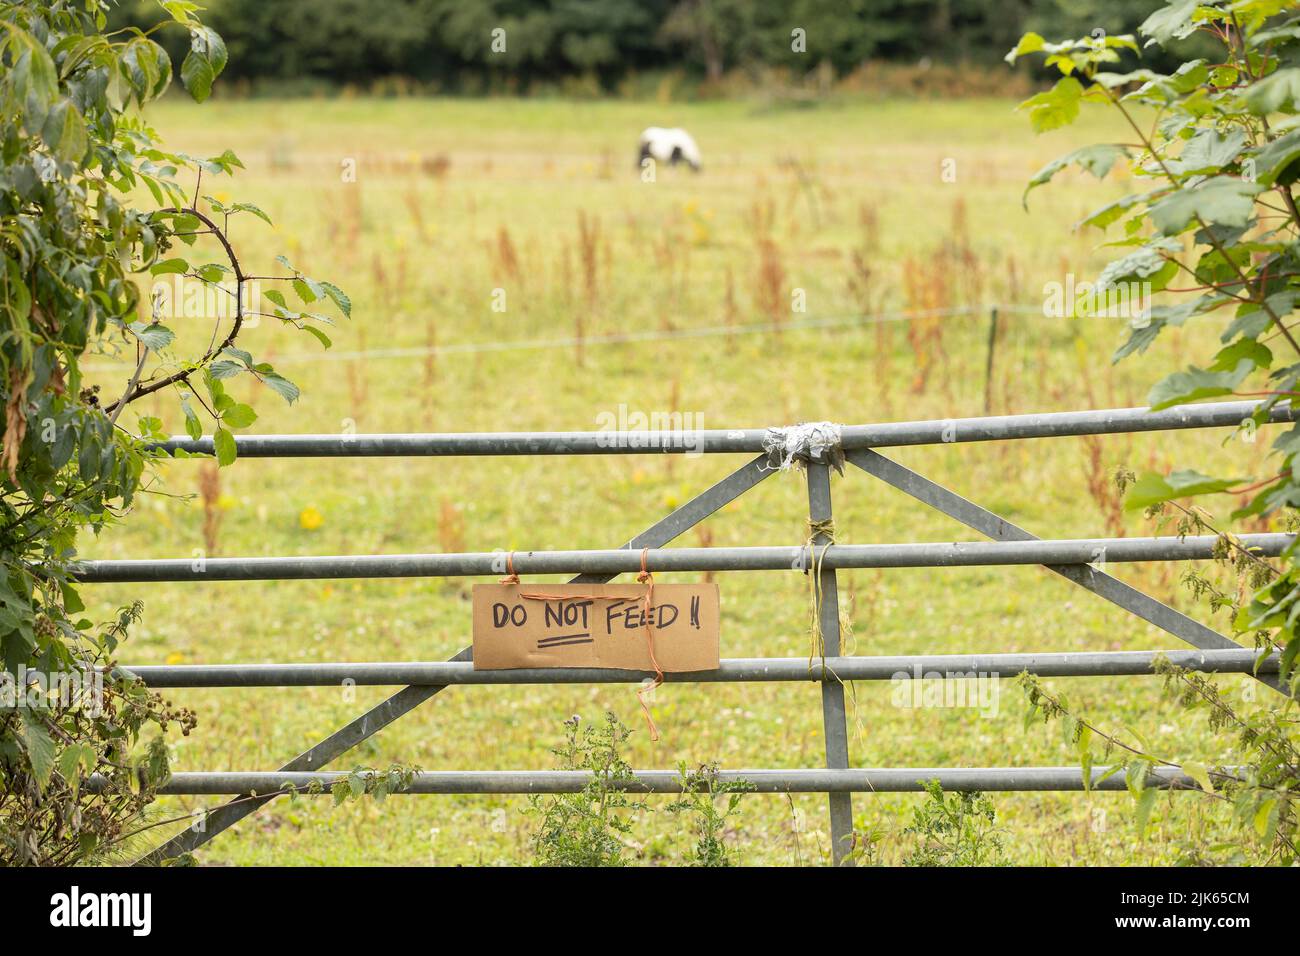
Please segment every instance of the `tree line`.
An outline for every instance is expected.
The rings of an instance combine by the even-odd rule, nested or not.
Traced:
[[[529,89],[577,76],[609,89],[630,75],[675,70],[707,82],[732,74],[783,68],[795,76],[816,69],[846,76],[866,62],[997,64],[1024,31],[1085,36],[1099,29],[1111,35],[1132,32],[1161,0],[381,0],[208,0],[204,17],[227,41],[230,78],[273,83],[312,81],[334,84],[364,84],[386,77],[402,77],[450,92]],[[122,0],[110,25],[148,28],[159,19],[158,5],[148,0]],[[178,63],[185,50],[169,50]]]

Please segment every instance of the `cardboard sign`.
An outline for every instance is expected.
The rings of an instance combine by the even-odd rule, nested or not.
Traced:
[[[545,667],[593,667],[654,671],[647,640],[646,585],[527,584],[476,584],[473,588],[473,662],[475,670]],[[718,668],[720,623],[718,587],[713,584],[655,584],[649,623],[653,636],[655,658],[664,672],[711,670]]]

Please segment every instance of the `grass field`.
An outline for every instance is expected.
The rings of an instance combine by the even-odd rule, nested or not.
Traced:
[[[990,400],[995,414],[1134,405],[1167,369],[1208,355],[1209,329],[1176,331],[1145,356],[1111,367],[1123,321],[1044,318],[1043,283],[1094,277],[1108,254],[1068,225],[1117,194],[1118,185],[1068,177],[1019,206],[1024,181],[1048,158],[1109,131],[1098,123],[1036,139],[1008,101],[835,103],[809,109],[761,110],[740,102],[691,105],[439,100],[222,101],[197,108],[171,99],[149,114],[172,148],[207,156],[232,146],[248,168],[233,181],[206,182],[201,192],[259,203],[277,224],[237,220],[232,234],[248,272],[273,273],[275,253],[347,289],[356,306],[328,353],[303,334],[261,323],[242,342],[303,387],[296,407],[241,379],[230,389],[261,412],[254,433],[594,429],[602,411],[683,411],[707,428],[758,427],[813,419],[853,423],[982,414],[989,302],[1031,307],[1002,314]],[[208,540],[198,461],[169,466],[165,495],[148,496],[126,523],[82,550],[97,558],[188,556],[201,547],[229,556],[615,547],[744,460],[641,458],[243,461],[206,482]],[[631,764],[648,769],[716,761],[727,768],[817,766],[823,757],[817,687],[812,684],[665,686],[656,697],[660,743],[649,742],[630,686],[452,688],[334,766],[549,769],[569,714],[595,720],[608,708],[633,728]],[[86,587],[89,609],[103,614],[140,595],[147,615],[120,656],[124,663],[442,660],[469,643],[469,580],[410,580]],[[840,589],[850,648],[864,654],[1173,648],[1181,643],[1038,568],[843,572]],[[1267,441],[1224,449],[1222,431],[901,449],[893,457],[1047,538],[1153,532],[1141,516],[1115,516],[1108,478],[1116,467],[1223,466],[1242,474],[1267,453]],[[529,862],[534,825],[521,797],[395,797],[381,805],[282,800],[201,850],[204,863],[495,864]],[[1077,762],[1055,729],[1022,728],[1020,691],[1006,684],[994,710],[895,707],[887,682],[852,688],[851,753],[856,766],[1057,765]],[[175,741],[174,769],[270,770],[387,696],[386,688],[174,691],[168,697],[199,712],[197,733]],[[1163,798],[1146,841],[1137,841],[1126,794],[993,795],[1009,863],[1168,864],[1211,809],[1193,796]],[[807,580],[794,572],[722,576],[723,656],[798,656],[809,652]],[[1137,726],[1172,758],[1220,759],[1223,743],[1161,698],[1156,679],[1050,681],[1107,727]],[[749,864],[817,864],[829,851],[824,797],[746,796],[731,839]],[[833,480],[840,542],[975,540],[975,535],[859,473]],[[807,534],[803,482],[794,474],[774,476],[678,544],[802,544]],[[645,125],[685,125],[706,157],[702,175],[665,170],[649,185],[634,170],[636,134]],[[855,797],[859,827],[881,833],[872,858],[897,863],[911,846],[902,831],[919,796]],[[688,836],[662,812],[637,825],[636,852],[648,864],[679,859]],[[1121,567],[1116,573],[1196,615],[1172,565]],[[183,423],[171,397],[141,403],[179,433]],[[120,390],[124,366],[96,361],[106,392]],[[648,341],[602,344],[602,335],[654,331]],[[790,312],[792,289],[805,290],[806,313]],[[1254,682],[1224,678],[1250,701]],[[834,324],[864,313],[896,320]],[[493,311],[493,289],[505,289],[506,311]]]

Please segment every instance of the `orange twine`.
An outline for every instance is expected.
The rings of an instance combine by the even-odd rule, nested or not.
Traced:
[[[514,551],[507,552],[507,577],[500,579],[499,583],[519,585],[520,581],[518,574],[514,571],[513,558]]]
[[[654,649],[654,641],[652,620],[654,580],[647,566],[648,548],[643,548],[641,555],[641,570],[636,581],[647,584],[644,602],[644,611],[648,652],[655,671],[655,681],[648,690],[652,691],[664,683],[664,673],[657,660]],[[643,685],[636,691],[652,741],[658,741],[660,736],[644,697],[647,688]]]
[[[642,685],[636,692],[652,741],[658,741],[660,736],[644,696],[647,690],[652,691],[664,683],[664,673],[655,654],[652,618],[654,582],[647,566],[648,548],[643,548],[641,554],[641,570],[637,578],[638,583],[647,584],[643,605],[648,653],[655,672],[654,683],[648,688]],[[595,597],[589,593],[566,594],[562,593],[531,593],[520,590],[519,596],[525,599],[547,601],[577,599]],[[513,565],[513,550],[507,554],[507,576],[499,580],[501,584],[521,585],[520,579]]]

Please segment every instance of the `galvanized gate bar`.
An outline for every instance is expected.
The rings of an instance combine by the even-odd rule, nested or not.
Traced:
[[[819,660],[811,669],[807,658],[724,658],[717,670],[664,674],[666,683],[688,683],[866,681],[977,677],[1003,680],[1026,672],[1042,677],[1153,676],[1158,657],[1187,670],[1210,673],[1277,673],[1281,661],[1275,653],[1256,664],[1259,654],[1245,647],[1239,650],[1006,653],[951,655],[852,657],[827,656],[825,677]],[[324,687],[350,683],[357,686],[432,685],[494,685],[639,683],[654,676],[653,672],[597,668],[526,668],[502,670],[475,670],[469,661],[190,665],[123,665],[118,669],[134,675],[151,688]]]
[[[1000,541],[1036,542],[1040,540],[1029,532],[894,461],[870,449],[862,449],[846,454],[846,459],[870,474],[973,529]],[[1241,646],[1218,632],[1131,586],[1092,566],[1062,564],[1044,561],[1047,568],[1194,646],[1203,649],[1235,649]],[[1257,677],[1263,683],[1288,696],[1290,692],[1279,677],[1266,675]],[[1099,555],[1103,563],[1112,560],[1108,550]]]
[[[1185,405],[1154,412],[1144,407],[1133,408],[964,418],[943,420],[843,426],[843,448],[849,449],[1093,435],[1230,426],[1239,425],[1258,410],[1261,403],[1247,401]],[[1279,403],[1272,408],[1267,418],[1268,423],[1288,423],[1300,419],[1289,403]]]
[[[743,769],[718,772],[714,779],[719,783],[744,781],[752,784],[756,793],[828,793],[841,796],[856,792],[921,792],[926,781],[937,780],[945,791],[1023,792],[1040,791],[1083,791],[1082,768],[1074,767],[980,768],[789,769]],[[410,788],[399,792],[410,794],[535,794],[580,792],[593,778],[586,771],[423,771],[415,773]],[[286,794],[290,786],[303,795],[314,785],[328,793],[331,785],[350,776],[343,772],[290,773],[286,772],[183,772],[174,774],[159,790],[167,795],[224,795],[254,792],[272,797]],[[609,781],[610,786],[638,793],[681,793],[682,779],[676,771],[634,771],[631,781]],[[1177,768],[1159,767],[1149,770],[1144,784],[1165,789],[1197,789],[1195,781]],[[1114,791],[1127,789],[1125,769],[1103,779],[1108,767],[1094,767],[1091,774],[1092,790]],[[103,777],[93,777],[85,784],[89,790],[104,787]]]
[[[825,463],[809,461],[806,466],[809,509],[811,552],[807,572],[815,578],[818,603],[814,610],[825,657],[835,657],[841,654],[840,618],[836,572],[821,560],[833,540],[833,515],[829,466]],[[828,769],[846,769],[850,767],[844,685],[833,675],[822,682],[821,689],[826,764]],[[845,792],[828,794],[833,864],[852,866],[853,824],[851,797]],[[810,661],[812,670],[823,666],[820,662]]]
[[[817,559],[826,569],[949,567],[1205,560],[1213,557],[1220,538],[1214,535],[1177,537],[1107,538],[844,545],[816,548]],[[472,553],[243,558],[102,560],[78,563],[71,571],[80,583],[280,580],[473,576],[500,575],[501,552]],[[659,572],[789,570],[795,562],[809,560],[810,548],[772,547],[651,548],[645,558],[648,569]],[[514,567],[519,574],[580,573],[610,575],[639,571],[642,554],[621,550],[523,551],[513,553]],[[1296,539],[1294,534],[1266,533],[1239,536],[1239,543],[1262,556],[1278,556]]]
[[[499,433],[236,435],[239,457],[342,457],[568,455],[696,453],[755,453],[763,451],[767,429]],[[1243,401],[1180,406],[1152,413],[1147,407],[842,426],[842,444],[845,449],[1068,436],[1232,426],[1251,416],[1262,403]],[[213,453],[212,439],[177,436],[153,446],[169,452]],[[1297,420],[1288,402],[1272,407],[1267,421],[1278,423]]]
[[[843,446],[857,465],[997,540],[991,542],[829,546],[829,469],[816,461],[808,467],[808,495],[814,536],[807,547],[662,549],[671,539],[758,483],[773,470],[764,453],[616,551],[525,552],[515,555],[515,570],[530,575],[579,572],[576,582],[604,581],[641,567],[640,549],[647,548],[652,571],[771,570],[814,567],[823,597],[816,611],[834,675],[810,673],[804,659],[738,659],[704,675],[672,675],[681,680],[809,680],[822,684],[827,770],[742,770],[719,773],[720,780],[747,779],[763,792],[826,792],[830,794],[832,851],[838,864],[852,844],[851,792],[916,791],[932,778],[947,790],[1083,790],[1080,767],[849,769],[842,680],[1011,676],[1010,668],[1051,676],[1152,673],[1159,652],[956,655],[860,658],[840,656],[836,569],[856,567],[929,567],[1042,564],[1206,651],[1163,652],[1174,664],[1204,671],[1252,672],[1255,653],[1088,565],[1096,561],[1196,560],[1214,556],[1219,537],[1041,540],[876,454],[871,447],[1131,432],[1236,425],[1257,411],[1257,403],[1237,402],[1182,407],[1154,413],[1143,408],[842,427]],[[159,686],[286,686],[347,680],[376,684],[409,681],[409,686],[288,763],[279,773],[180,773],[168,781],[164,793],[229,793],[243,796],[209,814],[204,827],[177,835],[140,862],[157,862],[200,845],[292,786],[328,785],[348,775],[316,771],[453,683],[591,682],[640,680],[645,674],[604,670],[473,672],[468,647],[447,662],[303,665],[227,665],[139,669]],[[751,430],[338,436],[243,436],[238,449],[246,458],[406,455],[559,455],[765,451],[769,429]],[[81,581],[192,581],[485,575],[501,573],[499,553],[90,562],[77,566]],[[576,792],[591,779],[580,773],[546,772],[447,771],[417,774],[411,793]],[[677,792],[681,778],[669,771],[640,772],[630,786],[648,792]],[[1276,555],[1292,544],[1292,535],[1247,535],[1237,540],[1262,555]],[[1152,775],[1157,786],[1194,787],[1176,768],[1160,768]],[[211,439],[175,439],[162,448],[212,452]],[[1259,666],[1260,679],[1279,687],[1276,655]],[[1124,789],[1122,774],[1101,781],[1101,767],[1092,772],[1099,789]],[[1264,416],[1271,423],[1296,420],[1285,403]]]
[[[765,456],[758,456],[679,507],[628,542],[624,549],[660,547],[739,497],[771,474]],[[280,772],[313,771],[337,758],[444,689],[447,684],[406,687],[284,765]],[[263,797],[233,801],[205,814],[202,830],[186,829],[141,858],[136,865],[156,865],[164,860],[192,851],[275,798],[276,793]],[[449,663],[472,661],[472,647],[466,647],[452,657]],[[615,576],[580,575],[570,583],[595,583]]]

